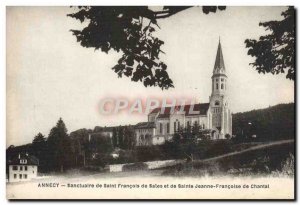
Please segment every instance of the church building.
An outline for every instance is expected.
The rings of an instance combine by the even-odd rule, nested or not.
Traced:
[[[202,130],[208,132],[211,140],[224,139],[226,134],[232,135],[232,115],[229,106],[227,92],[228,94],[228,79],[226,72],[220,40],[219,42],[212,77],[211,76],[212,84],[212,92],[208,103],[203,103],[191,105],[180,106],[160,108],[157,108],[151,111],[148,115],[148,122],[143,122],[139,123],[135,126],[136,146],[143,146],[164,144],[166,140],[171,140],[175,132],[178,132],[179,127],[184,128],[191,126],[193,126],[196,122]],[[193,109],[193,113],[189,111]]]

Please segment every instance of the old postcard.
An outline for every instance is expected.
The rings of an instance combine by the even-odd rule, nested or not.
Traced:
[[[260,7],[201,6],[118,6],[6,7],[7,99],[6,176],[7,199],[81,199],[112,200],[123,199],[138,200],[142,199],[195,200],[241,200],[261,199],[295,200],[295,35],[295,10],[294,6]]]

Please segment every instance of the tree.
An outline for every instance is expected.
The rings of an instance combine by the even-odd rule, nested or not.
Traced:
[[[47,171],[48,151],[48,147],[46,141],[46,140],[43,134],[39,133],[34,137],[31,148],[31,154],[32,154],[39,159],[39,171],[43,172],[46,171]]]
[[[184,127],[179,125],[177,131],[177,132],[180,136],[182,139],[184,131]]]
[[[76,157],[75,158],[75,164],[79,165],[81,164],[85,164],[86,160],[85,161],[86,156],[90,156],[91,155],[91,151],[89,143],[89,135],[93,132],[92,130],[83,128],[72,132],[70,134],[70,138],[75,142],[73,142],[75,150]],[[94,132],[98,132],[98,128],[102,130],[102,128],[96,126],[94,129]],[[79,147],[80,145],[80,149]]]
[[[113,145],[110,136],[107,135],[102,133],[94,133],[92,139],[91,137],[90,145],[90,149],[91,147],[92,154],[105,154],[110,153],[113,149]]]
[[[131,149],[133,147],[134,143],[134,129],[130,126],[125,126],[124,129],[124,137],[123,148],[127,149]]]
[[[60,118],[57,123],[55,127],[52,128],[49,134],[47,142],[48,142],[49,150],[51,154],[50,157],[49,165],[55,170],[59,170],[62,172],[64,171],[66,167],[71,165],[72,157],[73,159],[72,154],[73,150],[71,140],[67,133],[67,129],[62,119]]]
[[[119,126],[117,131],[118,135],[117,133],[118,137],[118,144],[120,148],[124,148],[124,128],[120,126]]]
[[[192,135],[196,138],[198,138],[200,133],[200,127],[198,122],[196,120],[192,128]]]
[[[115,127],[113,128],[112,139],[114,149],[116,146],[117,148],[118,143],[117,145],[118,141],[117,136],[117,131]]]
[[[71,140],[72,144],[73,149],[74,147],[75,163],[76,168],[79,165],[83,164],[83,161],[82,164],[80,159],[83,157],[82,148],[82,146],[79,139],[77,138],[73,138],[75,139]]]
[[[228,141],[231,137],[231,135],[230,134],[226,134],[225,137]]]
[[[155,37],[155,31],[160,28],[158,24],[158,19],[167,18],[183,10],[190,8],[190,6],[166,6],[160,11],[153,11],[147,6],[117,7],[80,6],[76,12],[66,15],[82,22],[88,22],[88,25],[81,30],[70,30],[76,37],[81,46],[88,48],[101,49],[101,51],[107,53],[112,50],[119,52],[123,54],[116,65],[112,68],[119,78],[125,76],[130,78],[135,82],[141,81],[145,87],[152,86],[157,86],[164,90],[174,86],[167,72],[167,65],[160,60],[160,54],[164,53],[161,47],[165,42]],[[224,10],[226,6],[204,6],[201,11],[206,14],[220,10]]]
[[[41,143],[46,141],[44,135],[40,133],[38,133],[34,138],[32,143],[34,144],[37,143]]]
[[[12,150],[16,147],[14,145],[10,145],[7,149],[8,150]]]
[[[295,12],[294,7],[290,6],[288,9],[281,14],[284,18],[280,21],[272,21],[260,23],[258,24],[266,29],[264,30],[270,31],[270,33],[264,36],[260,36],[259,40],[251,39],[245,40],[246,48],[249,48],[248,55],[255,57],[255,61],[253,63],[249,63],[260,73],[269,73],[273,74],[286,73],[286,78],[293,80],[295,79]]]
[[[186,127],[186,131],[187,133],[191,133],[192,131],[192,127],[189,122]]]

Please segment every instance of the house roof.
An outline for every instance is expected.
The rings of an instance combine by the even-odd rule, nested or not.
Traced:
[[[16,156],[10,160],[8,160],[8,164],[11,165],[39,165],[39,161],[35,156],[26,154],[20,154]]]
[[[184,109],[185,116],[191,116],[202,115],[206,115],[209,107],[209,103],[201,103],[199,104],[193,104],[194,107],[192,108],[190,107],[193,105],[185,105],[183,111]],[[172,112],[175,112],[175,110],[180,110],[181,106],[182,105],[178,105],[178,106],[169,107],[165,107],[163,114],[161,108],[157,108],[151,111],[150,114],[157,114],[158,112],[158,118],[168,118]],[[191,112],[190,113],[190,109],[192,109],[193,112]],[[200,113],[195,113],[194,112],[198,112],[200,111]]]
[[[155,123],[153,122],[141,122],[135,125],[135,129],[144,129],[155,128]]]

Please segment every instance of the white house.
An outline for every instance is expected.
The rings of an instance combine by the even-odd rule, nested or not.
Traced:
[[[39,161],[38,160],[36,157],[25,154],[23,155],[19,154],[18,156],[13,159],[8,161],[9,170],[8,171],[8,181],[11,182],[15,182],[28,181],[37,177]]]
[[[208,130],[211,134],[211,139],[225,139],[226,134],[232,135],[232,115],[229,108],[228,89],[228,78],[226,73],[225,67],[220,40],[219,42],[213,71],[212,80],[212,92],[208,103],[203,103],[191,105],[178,106],[159,108],[152,110],[148,115],[148,122],[139,123],[135,126],[136,146],[140,146],[162,144],[166,141],[172,139],[173,134],[178,131],[179,127],[186,128],[184,127],[193,126],[196,122],[202,130]]]

